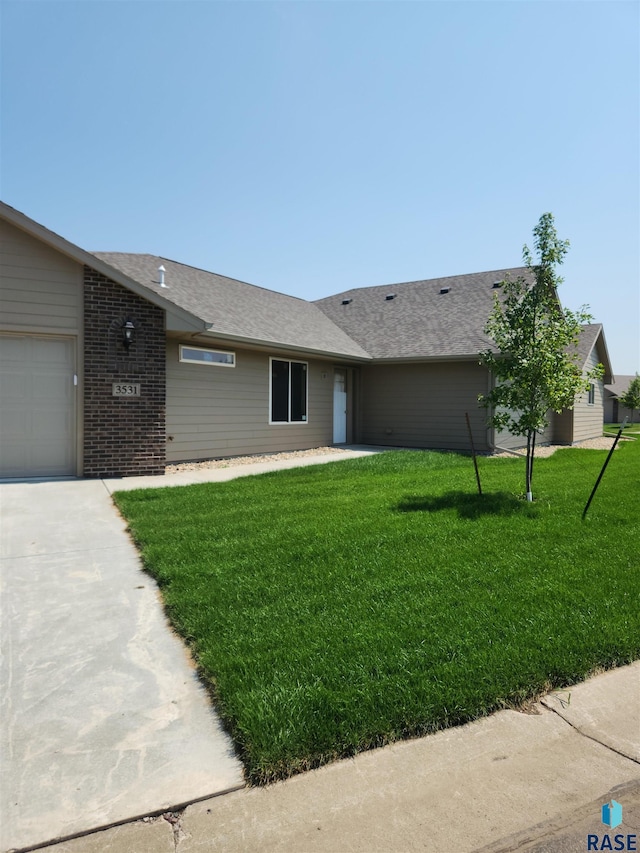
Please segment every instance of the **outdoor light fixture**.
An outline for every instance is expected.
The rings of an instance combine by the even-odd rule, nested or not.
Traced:
[[[134,324],[131,320],[126,320],[122,327],[122,332],[123,344],[128,351],[134,340],[134,334],[136,328]]]

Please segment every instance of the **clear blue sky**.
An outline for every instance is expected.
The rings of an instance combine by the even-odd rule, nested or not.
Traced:
[[[560,236],[571,240],[561,297],[570,309],[588,302],[597,322],[603,322],[615,373],[640,371],[639,3],[526,0],[454,2],[248,2],[207,2],[2,0],[1,198],[84,249],[153,253],[311,300],[350,288],[516,266],[540,214],[552,211]]]

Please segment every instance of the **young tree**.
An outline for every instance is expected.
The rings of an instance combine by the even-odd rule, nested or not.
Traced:
[[[640,376],[636,373],[635,377],[631,382],[626,392],[619,396],[619,402],[626,408],[631,409],[631,425],[634,421],[634,412],[636,409],[640,409]]]
[[[485,330],[495,343],[498,351],[488,350],[480,353],[481,362],[488,366],[494,376],[494,386],[488,394],[479,396],[481,404],[490,410],[489,422],[497,429],[508,429],[516,435],[526,437],[526,486],[527,500],[532,501],[531,486],[536,435],[548,425],[548,412],[573,407],[576,394],[586,391],[591,380],[603,372],[600,366],[584,375],[577,361],[577,343],[581,324],[592,319],[584,307],[576,313],[563,309],[556,293],[562,279],[556,274],[556,266],[562,264],[570,243],[557,237],[552,213],[544,213],[533,230],[536,259],[535,264],[527,245],[523,250],[523,259],[529,274],[501,283],[500,295],[496,294],[494,308]]]

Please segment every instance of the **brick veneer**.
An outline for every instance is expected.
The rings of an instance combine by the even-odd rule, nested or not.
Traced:
[[[164,311],[89,267],[84,267],[84,475],[88,477],[120,476],[164,473],[166,454],[165,415],[166,389],[166,349],[164,325]],[[115,382],[141,383],[140,398],[113,397],[112,386]],[[134,341],[128,351],[122,342],[122,327],[126,320],[132,320],[136,328]]]

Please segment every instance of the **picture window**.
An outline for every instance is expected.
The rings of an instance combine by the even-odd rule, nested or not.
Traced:
[[[307,399],[308,395],[307,378],[307,363],[271,358],[270,363],[270,423],[307,423]]]

